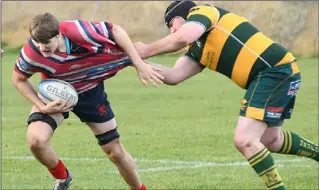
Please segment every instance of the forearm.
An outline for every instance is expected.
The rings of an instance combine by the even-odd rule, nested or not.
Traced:
[[[178,59],[175,64],[173,68],[171,68],[161,65],[152,63],[148,61],[146,61],[147,63],[152,65],[153,67],[157,67],[161,68],[162,72],[160,74],[164,77],[166,77],[162,80],[165,84],[172,85],[176,85],[180,83],[197,74],[203,70],[203,68],[186,56],[183,56]]]
[[[123,50],[128,56],[132,62],[133,66],[141,61],[141,59],[136,50],[131,40],[125,30],[120,27],[121,26],[115,25],[114,25],[112,30],[114,39],[117,45],[123,49]]]
[[[44,106],[45,106],[43,102],[41,101],[37,95],[37,93],[33,87],[29,82],[28,80],[22,80],[17,79],[13,80],[13,83],[16,88],[25,98],[39,109]]]

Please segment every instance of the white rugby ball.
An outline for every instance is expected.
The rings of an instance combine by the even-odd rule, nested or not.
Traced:
[[[38,93],[39,98],[45,103],[48,103],[59,99],[63,102],[68,101],[72,104],[72,107],[76,105],[78,101],[78,95],[76,91],[72,85],[64,81],[56,79],[46,79],[41,81],[38,85],[39,92]]]

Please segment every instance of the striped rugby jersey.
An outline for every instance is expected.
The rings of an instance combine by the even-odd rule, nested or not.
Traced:
[[[265,35],[252,25],[245,18],[215,6],[209,5],[201,5],[192,8],[187,17],[187,22],[193,22],[201,24],[206,30],[204,34],[196,41],[188,46],[188,51],[186,55],[203,67],[220,73],[228,77],[239,86],[244,89],[247,89],[250,83],[257,74],[264,69],[294,62],[297,59],[288,50]]]
[[[59,30],[66,40],[67,53],[58,52],[54,53],[51,57],[45,58],[36,47],[33,43],[31,39],[27,42],[21,50],[15,65],[14,70],[26,78],[30,77],[35,73],[41,73],[41,79],[52,78],[63,80],[71,84],[76,89],[79,94],[93,88],[104,80],[114,76],[117,72],[131,64],[131,62],[127,56],[121,48],[115,44],[111,31],[113,26],[112,23],[106,22],[89,22],[78,20],[60,22]],[[77,48],[72,50],[72,43]]]

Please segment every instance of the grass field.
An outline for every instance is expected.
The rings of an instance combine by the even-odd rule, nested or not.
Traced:
[[[129,68],[122,71],[115,77],[106,82],[106,87],[116,118],[122,141],[127,150],[137,159],[137,164],[142,179],[149,189],[265,189],[260,180],[244,159],[236,150],[232,142],[236,121],[244,91],[222,75],[206,70],[197,76],[175,87],[163,86],[157,89],[152,87],[144,88],[137,78],[134,69]],[[31,105],[16,91],[11,82],[11,76],[16,54],[8,53],[2,60],[2,189],[48,189],[52,188],[54,181],[45,168],[37,163],[32,157],[26,145],[26,121]],[[76,116],[72,114],[70,118],[58,129],[52,140],[54,147],[73,175],[73,184],[70,189],[128,189],[115,168],[100,149],[95,138],[87,127],[77,120]],[[284,128],[300,133],[313,142],[318,143],[318,58],[299,59],[303,80],[292,119],[286,122]],[[293,156],[274,155],[277,161],[280,173],[288,189],[318,189],[318,164],[311,160]],[[155,62],[171,64],[177,58],[169,56],[154,58]],[[39,80],[38,75],[31,80],[35,86]]]

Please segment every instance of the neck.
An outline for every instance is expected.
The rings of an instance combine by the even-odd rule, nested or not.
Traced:
[[[61,52],[66,53],[66,48],[64,36],[61,34],[60,35],[59,40],[58,51]]]

